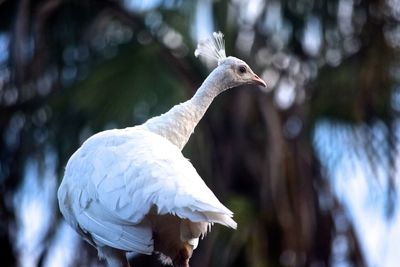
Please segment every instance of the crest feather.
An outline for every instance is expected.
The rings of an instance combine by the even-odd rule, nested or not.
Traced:
[[[214,32],[212,37],[200,42],[197,46],[197,48],[194,53],[196,57],[202,56],[203,57],[209,59],[216,60],[219,64],[226,58],[224,37],[223,33],[219,32]]]

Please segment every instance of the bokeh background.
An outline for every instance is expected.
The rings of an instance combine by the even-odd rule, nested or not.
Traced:
[[[269,85],[267,89],[245,86],[227,91],[216,99],[196,129],[184,151],[205,181],[223,203],[235,212],[238,227],[236,231],[218,226],[201,242],[191,261],[191,266],[317,266],[400,266],[399,160],[400,108],[400,0],[249,0],[189,1],[175,0],[0,0],[0,266],[105,266],[97,259],[95,250],[80,239],[63,220],[58,210],[56,193],[68,157],[91,135],[102,130],[136,125],[191,97],[215,65],[201,63],[193,54],[196,44],[217,29],[225,33],[227,54],[244,59]],[[131,256],[132,266],[160,266],[155,256]]]

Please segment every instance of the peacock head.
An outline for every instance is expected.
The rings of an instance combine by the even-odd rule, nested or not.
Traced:
[[[214,72],[217,72],[219,76],[226,88],[230,88],[245,84],[254,84],[266,87],[266,83],[258,76],[254,73],[247,63],[242,60],[232,56],[226,57],[224,40],[222,32],[213,32],[213,37],[199,43],[197,48],[195,51],[195,57],[202,56],[208,59],[215,60],[218,62],[218,66]]]

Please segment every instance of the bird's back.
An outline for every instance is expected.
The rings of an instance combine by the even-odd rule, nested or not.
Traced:
[[[189,161],[185,159],[178,148],[166,139],[156,134],[143,130],[139,126],[125,129],[104,131],[91,137],[76,151],[67,164],[64,177],[58,193],[60,209],[66,219],[71,225],[85,236],[87,240],[96,246],[105,245],[128,251],[135,251],[148,254],[153,251],[152,222],[146,217],[150,210],[156,210],[156,214],[162,215],[171,214],[195,223],[219,223],[235,228],[236,224],[231,218],[233,213],[222,205],[200,177]]]

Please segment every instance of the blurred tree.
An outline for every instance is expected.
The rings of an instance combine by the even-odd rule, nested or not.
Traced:
[[[320,155],[313,134],[320,122],[328,121],[333,130],[336,122],[348,125],[350,137],[348,151],[367,155],[372,174],[382,162],[387,162],[388,197],[387,206],[388,215],[393,214],[395,190],[396,119],[399,109],[393,106],[393,95],[398,94],[398,58],[400,13],[394,1],[376,1],[350,0],[314,1],[308,0],[196,1],[30,0],[2,0],[0,4],[0,159],[0,241],[4,266],[15,266],[19,255],[16,230],[21,227],[16,218],[19,207],[14,196],[24,181],[26,163],[33,158],[43,163],[49,150],[55,153],[54,166],[60,179],[68,158],[88,136],[103,129],[135,125],[166,110],[174,104],[191,96],[208,72],[192,55],[196,38],[210,27],[225,32],[228,54],[245,59],[270,85],[267,91],[239,88],[215,100],[184,152],[188,154],[206,182],[234,211],[240,228],[235,232],[216,227],[200,245],[191,262],[193,266],[328,266],[343,262],[353,266],[365,266],[366,262],[353,226],[330,188],[329,175],[322,166],[334,165],[342,150],[327,158]],[[46,260],[62,218],[57,216],[57,223],[51,223],[44,236],[46,247],[40,252],[38,266]],[[133,258],[133,266],[159,266],[152,256]],[[77,255],[76,267],[96,259],[92,248],[85,254]],[[374,132],[377,121],[387,129],[383,139],[375,139]]]

